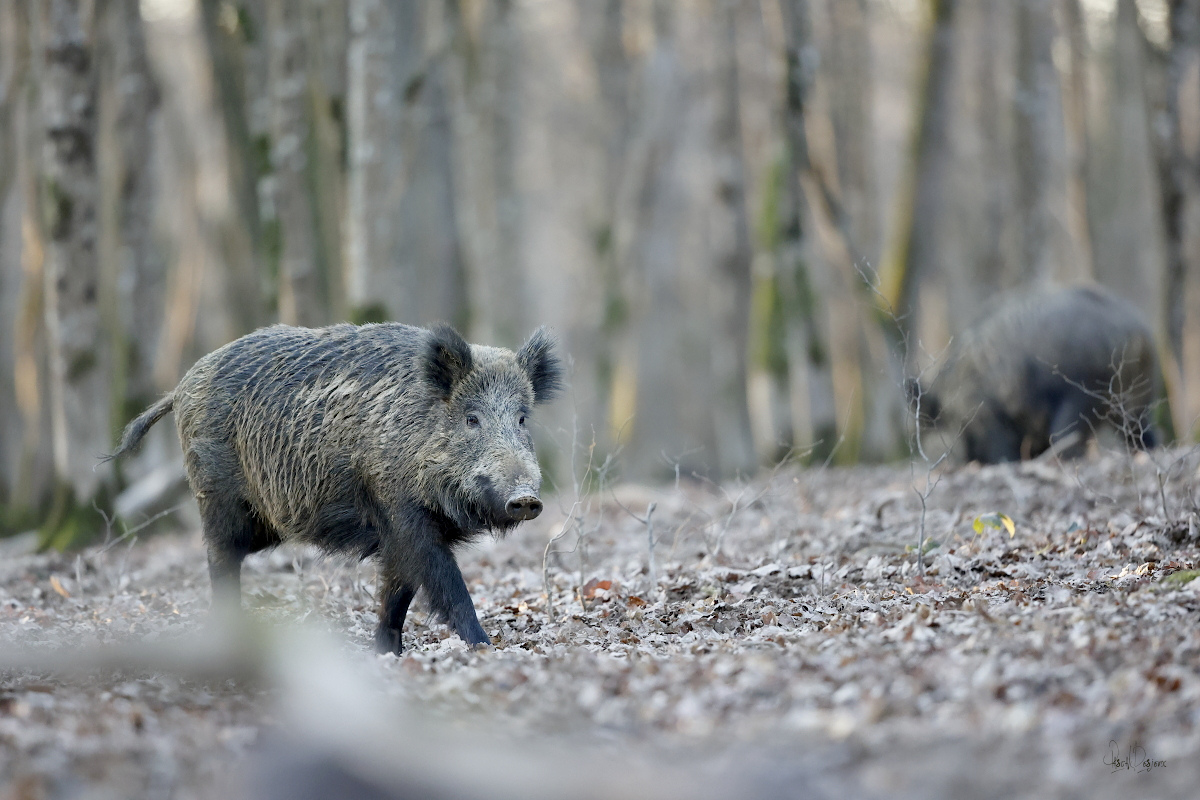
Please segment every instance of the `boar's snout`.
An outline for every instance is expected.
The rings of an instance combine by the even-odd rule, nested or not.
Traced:
[[[514,493],[507,501],[505,509],[510,518],[520,521],[531,520],[540,515],[543,505],[539,498],[530,489],[521,489]]]

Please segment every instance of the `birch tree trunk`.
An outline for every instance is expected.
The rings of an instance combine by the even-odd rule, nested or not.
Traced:
[[[44,305],[50,356],[49,399],[55,470],[63,488],[58,504],[60,512],[68,505],[86,506],[111,480],[110,468],[97,465],[96,458],[111,448],[110,359],[101,322],[97,214],[96,125],[97,82],[92,4],[75,0],[50,0],[39,5],[42,39],[40,57],[44,60],[40,90],[43,133],[42,156],[41,219],[45,236]]]

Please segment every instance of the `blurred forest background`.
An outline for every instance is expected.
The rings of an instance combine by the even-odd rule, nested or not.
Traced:
[[[547,474],[561,487],[611,454],[614,473],[635,480],[744,475],[791,454],[821,463],[888,460],[906,454],[901,376],[926,364],[1001,291],[1030,284],[1099,280],[1138,305],[1159,332],[1176,434],[1191,439],[1200,410],[1200,44],[1200,0],[139,0],[0,0],[0,531],[41,528],[43,543],[66,545],[105,526],[97,508],[137,520],[183,481],[172,425],[159,425],[135,459],[97,466],[125,422],[178,381],[196,358],[261,325],[393,320],[422,325],[447,319],[474,341],[515,347],[540,323],[554,327],[570,360],[570,394],[539,414]]]

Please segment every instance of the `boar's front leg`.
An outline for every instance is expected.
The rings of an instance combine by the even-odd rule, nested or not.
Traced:
[[[375,644],[380,652],[401,653],[400,632],[408,607],[417,588],[423,588],[433,611],[450,626],[471,647],[491,644],[490,640],[480,624],[464,581],[444,533],[426,510],[410,507],[394,518],[392,531],[381,537],[379,554],[380,568],[380,615]]]
[[[1081,457],[1086,451],[1088,440],[1092,432],[1093,411],[1097,401],[1079,388],[1072,386],[1066,391],[1053,412],[1049,425],[1049,445],[1055,448],[1060,457],[1072,459]]]
[[[481,645],[490,645],[491,641],[480,624],[463,578],[452,553],[447,545],[439,544],[432,547],[425,556],[425,573],[423,583],[431,606],[471,648]]]

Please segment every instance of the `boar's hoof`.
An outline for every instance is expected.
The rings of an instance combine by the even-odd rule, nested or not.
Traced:
[[[478,642],[469,646],[469,650],[478,653],[492,652],[496,648],[489,642]]]
[[[401,630],[394,628],[386,628],[380,627],[376,632],[375,636],[376,652],[380,654],[392,653],[398,656],[402,654],[403,650],[401,640]]]
[[[512,519],[521,521],[535,519],[542,511],[542,502],[533,494],[520,493],[510,498],[506,505],[506,512]]]

